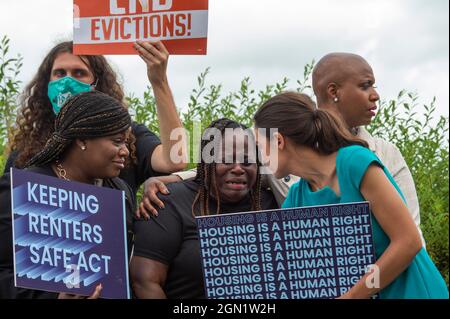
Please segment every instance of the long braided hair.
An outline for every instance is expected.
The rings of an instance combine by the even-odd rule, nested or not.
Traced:
[[[211,192],[214,192],[217,208],[215,214],[220,214],[220,197],[215,176],[216,172],[216,162],[206,163],[201,155],[201,161],[197,166],[197,171],[196,180],[200,185],[192,206],[192,214],[195,216],[203,216],[211,214],[209,206]],[[256,156],[257,172],[257,178],[255,183],[250,192],[250,195],[252,203],[252,210],[256,211],[261,210],[261,177],[259,172],[261,164],[259,160],[259,156]],[[220,137],[224,136],[225,128],[231,128],[233,129],[240,128],[244,130],[248,129],[243,125],[227,118],[223,118],[212,122],[205,131],[205,133],[210,129],[216,129],[221,132]],[[210,139],[202,138],[200,150],[202,155],[206,145],[212,142],[215,143],[221,143],[222,141],[215,140],[213,135]]]
[[[70,146],[77,139],[85,139],[103,137],[112,135],[126,131],[131,126],[131,118],[127,110],[123,107],[122,103],[106,94],[96,91],[92,91],[73,96],[67,100],[56,118],[54,126],[54,131],[43,149],[28,162],[25,166],[38,166],[50,163],[58,159]]]

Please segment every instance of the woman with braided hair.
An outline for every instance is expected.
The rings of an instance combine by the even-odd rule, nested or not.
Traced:
[[[44,59],[32,81],[27,85],[21,99],[21,108],[17,120],[17,130],[10,143],[11,152],[6,164],[4,172],[8,172],[10,167],[23,168],[29,160],[41,150],[54,131],[54,121],[62,105],[67,98],[73,95],[93,90],[102,92],[124,103],[124,93],[121,86],[118,82],[116,74],[103,56],[77,56],[73,54],[72,42],[62,42],[53,47]],[[136,42],[135,47],[136,51],[146,64],[148,77],[153,89],[160,126],[161,140],[144,125],[133,122],[129,142],[131,160],[127,166],[121,173],[120,177],[127,182],[135,193],[141,184],[149,177],[163,173],[169,173],[186,168],[184,163],[174,163],[170,157],[170,150],[178,141],[169,139],[172,130],[182,127],[168,82],[166,74],[169,54],[161,41],[156,42]]]
[[[28,171],[73,181],[101,186],[124,191],[126,196],[126,207],[128,235],[128,250],[131,251],[131,222],[135,204],[134,196],[129,186],[118,177],[125,164],[129,154],[127,142],[130,133],[131,119],[127,111],[120,101],[97,91],[92,91],[79,94],[72,97],[66,102],[56,118],[53,132],[41,151],[32,158],[25,166]],[[57,298],[58,294],[14,287],[13,254],[11,215],[11,201],[10,176],[7,172],[0,180],[0,299],[8,298]],[[98,297],[100,287],[96,289],[95,296]],[[61,293],[58,297],[67,297]]]
[[[212,123],[203,135],[201,146],[201,161],[198,165],[196,178],[191,181],[185,181],[168,185],[170,194],[161,196],[165,204],[164,212],[152,219],[135,221],[134,227],[135,235],[135,245],[130,267],[133,290],[138,298],[161,298],[180,299],[205,298],[198,234],[194,216],[273,209],[278,206],[271,192],[261,189],[261,181],[253,136],[240,124],[227,119],[221,119]],[[244,147],[239,147],[234,138],[238,139],[243,137]],[[232,130],[232,135],[227,135],[227,131]],[[211,146],[215,146],[210,153]]]

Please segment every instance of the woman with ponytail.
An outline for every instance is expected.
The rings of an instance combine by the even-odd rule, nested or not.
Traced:
[[[404,201],[403,195],[390,174],[376,155],[367,148],[367,144],[350,133],[341,119],[323,110],[317,109],[309,97],[296,93],[283,93],[264,103],[254,117],[257,142],[260,148],[268,151],[271,142],[277,147],[277,162],[271,153],[267,161],[274,170],[275,178],[282,178],[290,174],[301,177],[300,181],[292,186],[284,203],[283,208],[368,201],[371,208],[374,246],[380,277],[380,287],[370,288],[365,285],[368,273],[340,298],[369,298],[378,293],[380,298],[448,298],[448,292],[445,282],[423,247],[419,233]]]

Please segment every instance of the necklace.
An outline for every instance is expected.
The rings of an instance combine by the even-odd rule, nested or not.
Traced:
[[[56,166],[54,167],[56,168],[58,177],[63,179],[67,181],[71,181],[70,180],[67,176],[67,172],[62,165],[57,159],[55,162]],[[95,179],[94,184],[94,185],[102,187],[103,185],[103,179]]]

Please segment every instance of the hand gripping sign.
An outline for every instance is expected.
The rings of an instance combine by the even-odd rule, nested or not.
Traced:
[[[104,286],[100,297],[111,299],[125,299],[130,298],[128,270],[125,212],[125,194],[117,190],[79,183],[66,181],[52,177],[16,169],[12,169],[11,180],[12,205],[15,285],[23,288],[82,295],[91,295],[98,283]]]
[[[74,53],[78,55],[127,54],[137,54],[133,47],[133,43],[137,41],[152,41],[163,40],[170,54],[205,55],[207,51],[208,5],[208,0],[85,0],[74,0]]]

